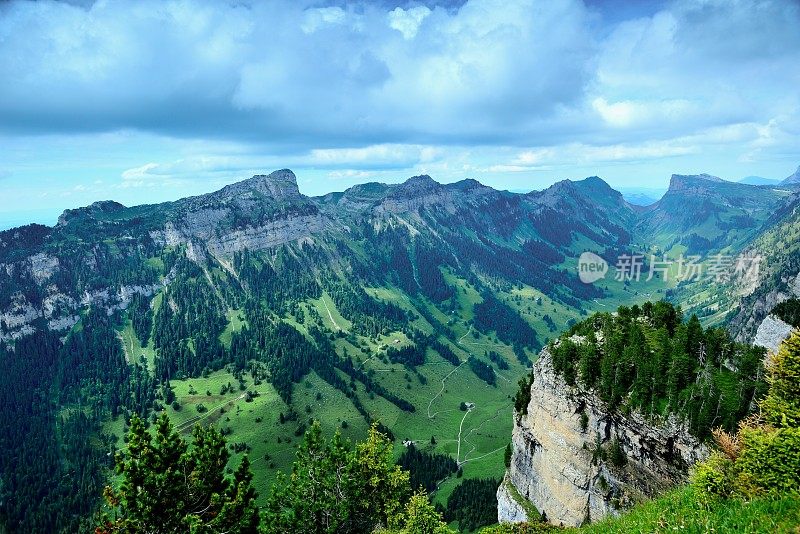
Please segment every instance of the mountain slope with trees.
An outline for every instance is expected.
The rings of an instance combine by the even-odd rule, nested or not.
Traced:
[[[260,505],[280,468],[286,468],[310,420],[322,415],[325,434],[338,429],[357,440],[375,423],[399,441],[439,439],[434,449],[462,464],[465,478],[500,476],[509,423],[501,414],[510,409],[515,384],[538,349],[562,329],[596,310],[644,301],[646,293],[670,289],[658,280],[639,289],[610,277],[595,285],[582,284],[574,274],[575,257],[591,249],[613,263],[622,251],[645,250],[649,237],[638,223],[644,215],[598,178],[561,182],[545,190],[522,195],[495,190],[472,180],[442,185],[423,175],[399,184],[366,184],[316,199],[302,195],[290,170],[254,177],[212,193],[164,204],[127,207],[108,201],[65,212],[53,228],[35,225],[0,232],[0,363],[5,370],[0,379],[6,458],[0,461],[0,521],[28,530],[75,531],[98,505],[91,497],[107,478],[110,451],[121,447],[132,415],[150,422],[163,409],[186,436],[194,421],[215,422],[231,441],[234,461],[250,450]],[[731,233],[724,243],[739,243],[741,230],[752,222],[725,216],[721,231]],[[442,505],[458,483],[452,476],[441,484],[436,497]],[[751,193],[770,200],[776,194],[767,187]],[[69,485],[73,475],[82,481],[78,493]],[[41,500],[14,498],[42,494]]]

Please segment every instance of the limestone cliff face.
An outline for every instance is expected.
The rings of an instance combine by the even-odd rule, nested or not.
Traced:
[[[158,243],[173,246],[181,244],[197,248],[193,252],[195,261],[202,262],[204,249],[214,256],[228,256],[245,249],[260,250],[288,243],[306,240],[336,226],[310,199],[299,192],[295,175],[289,170],[285,169],[266,175],[257,175],[247,180],[227,186],[219,191],[178,201],[178,215],[161,229],[150,233],[151,238]]]
[[[793,327],[774,315],[768,315],[761,323],[757,329],[753,344],[767,348],[770,353],[776,353],[781,343],[791,334]]]
[[[766,330],[762,331],[760,341],[766,341],[765,335],[771,337],[771,331],[776,326],[769,316],[770,312],[780,303],[792,298],[800,298],[800,273],[788,272],[782,274],[776,278],[777,282],[766,284],[771,289],[764,291],[759,291],[747,297],[740,303],[739,310],[731,320],[729,329],[734,333],[737,341],[750,342],[772,349],[772,346],[756,341],[760,329],[765,328]],[[766,321],[766,325],[762,326]]]
[[[684,426],[671,419],[655,425],[636,413],[630,415],[610,414],[602,401],[593,394],[568,385],[554,372],[550,353],[545,348],[534,366],[534,378],[527,414],[515,414],[511,464],[503,485],[498,492],[498,519],[502,522],[516,522],[524,520],[519,511],[526,503],[532,505],[552,523],[575,526],[619,513],[622,509],[645,497],[651,497],[671,486],[686,480],[689,466],[707,456],[708,450],[685,430]],[[598,448],[607,451],[614,441],[618,442],[628,461],[620,467],[598,457]]]

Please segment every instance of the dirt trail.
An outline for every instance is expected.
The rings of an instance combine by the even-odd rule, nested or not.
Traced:
[[[176,426],[176,430],[180,433],[184,432],[195,425],[197,423],[207,418],[220,409],[237,401],[245,398],[246,393],[242,393],[241,395],[233,399],[224,402],[210,409],[206,412],[197,416],[191,418]]]
[[[337,330],[340,330],[346,333],[348,332],[342,328],[337,324],[325,299],[324,293],[321,297],[321,299],[329,316],[329,318],[331,322]]]
[[[457,441],[457,454],[456,461],[460,466],[460,453],[462,437],[463,424],[467,416],[473,410],[475,406],[474,404],[470,404],[467,408],[466,412],[462,418],[459,428],[459,431]]]
[[[432,414],[431,413],[431,407],[433,402],[444,392],[446,380],[463,365],[467,362],[464,360],[456,367],[446,375],[442,378],[440,391],[430,400],[427,410],[428,419],[432,419],[440,412],[438,411]]]

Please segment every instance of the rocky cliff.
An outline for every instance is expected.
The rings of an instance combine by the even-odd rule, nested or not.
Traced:
[[[604,403],[593,394],[568,385],[553,371],[551,354],[545,348],[534,366],[534,377],[527,413],[515,414],[512,442],[512,458],[504,483],[498,491],[498,519],[502,522],[519,522],[530,518],[534,506],[550,523],[574,526],[617,514],[626,507],[644,498],[653,496],[671,486],[686,480],[689,466],[707,455],[707,449],[673,419],[654,424],[637,413],[626,415],[609,413]]]
[[[793,327],[774,315],[768,315],[759,326],[752,344],[767,348],[770,353],[776,353],[781,343],[789,336],[793,329]]]

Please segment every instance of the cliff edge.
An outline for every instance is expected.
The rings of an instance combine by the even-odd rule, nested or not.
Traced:
[[[709,454],[706,448],[672,417],[662,422],[653,422],[635,412],[629,414],[609,413],[605,404],[593,392],[570,386],[554,371],[550,352],[545,347],[533,368],[534,377],[531,387],[531,396],[526,413],[514,413],[511,462],[502,485],[498,490],[498,521],[503,522],[520,522],[537,519],[533,515],[539,512],[545,520],[557,525],[574,526],[599,520],[609,515],[618,515],[623,509],[640,500],[651,497],[687,479],[689,467]]]

